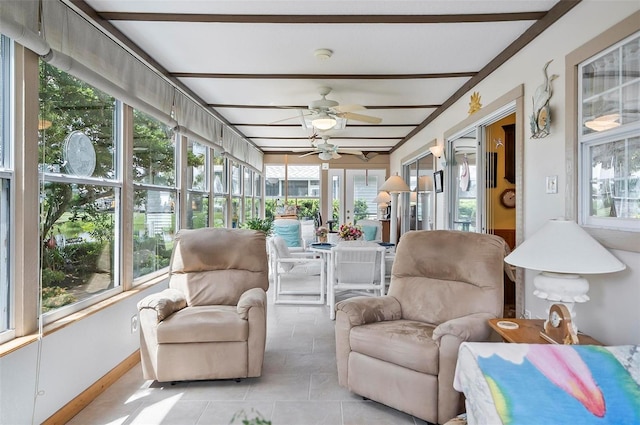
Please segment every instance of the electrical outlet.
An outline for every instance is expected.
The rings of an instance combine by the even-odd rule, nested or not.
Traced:
[[[138,329],[138,317],[137,315],[133,315],[131,318],[131,332],[132,334],[136,332]]]
[[[529,310],[524,310],[524,318],[527,319],[531,319],[532,315],[531,317],[531,311]]]

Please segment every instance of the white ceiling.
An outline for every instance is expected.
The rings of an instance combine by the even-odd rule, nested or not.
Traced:
[[[82,11],[131,50],[191,94],[212,108],[221,118],[266,152],[288,152],[292,149],[310,147],[311,130],[303,129],[298,108],[320,98],[317,87],[328,86],[334,90],[326,97],[340,103],[365,105],[369,110],[356,112],[381,118],[380,125],[349,120],[344,130],[330,130],[331,142],[345,148],[388,152],[414,134],[444,109],[577,3],[563,0],[438,1],[430,0],[271,1],[99,0],[65,0],[71,5]],[[332,49],[334,56],[322,62],[313,55],[318,48]]]

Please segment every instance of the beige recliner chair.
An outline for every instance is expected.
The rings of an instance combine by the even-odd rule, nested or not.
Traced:
[[[165,381],[199,380],[256,377],[261,376],[266,338],[266,291],[269,285],[265,233],[242,229],[206,229],[180,230],[175,237],[170,267],[169,288],[145,298],[138,303],[140,322],[141,359],[144,378]]]
[[[353,392],[405,412],[429,422],[443,424],[463,410],[461,395],[452,386],[459,344],[464,341],[481,341],[489,339],[490,331],[487,319],[501,317],[503,308],[503,260],[509,249],[503,239],[493,235],[441,230],[437,231],[414,231],[403,234],[397,248],[388,295],[383,297],[360,297],[348,299],[337,304],[336,331],[336,343],[339,384]]]

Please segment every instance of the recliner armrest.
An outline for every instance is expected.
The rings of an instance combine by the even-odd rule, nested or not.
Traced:
[[[158,293],[147,296],[137,303],[137,307],[139,311],[146,309],[152,309],[156,311],[159,322],[163,320],[175,312],[181,310],[187,306],[186,298],[182,292],[176,289],[169,288]]]
[[[355,297],[339,302],[336,306],[336,311],[340,311],[346,314],[351,326],[357,326],[377,322],[395,320],[401,319],[402,313],[400,302],[393,296],[371,297]]]
[[[260,307],[264,308],[266,304],[266,294],[264,290],[260,288],[253,288],[244,292],[240,297],[238,301],[237,308],[237,312],[243,320],[247,320],[249,315],[250,308],[255,307]]]
[[[464,341],[484,341],[490,336],[490,329],[487,320],[495,317],[487,313],[476,313],[450,320],[442,323],[435,328],[433,332],[433,338],[438,344],[443,335],[452,335]]]

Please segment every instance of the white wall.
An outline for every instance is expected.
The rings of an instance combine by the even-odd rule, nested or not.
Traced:
[[[98,380],[139,348],[139,332],[131,333],[131,317],[137,314],[136,303],[145,296],[160,291],[166,287],[166,282],[150,288],[42,338],[40,367],[38,369],[38,343],[33,343],[10,354],[0,358],[0,424],[18,424],[41,423]],[[37,384],[37,370],[40,371]]]
[[[638,1],[608,1],[584,0],[531,43],[468,93],[415,137],[391,155],[391,172],[401,172],[400,159],[436,138],[442,143],[444,133],[468,117],[468,104],[472,91],[480,92],[482,104],[487,105],[521,84],[525,86],[525,121],[521,123],[524,127],[524,171],[523,178],[524,232],[525,238],[532,234],[549,219],[565,216],[565,109],[564,105],[565,83],[565,56],[586,42],[640,9]],[[580,329],[606,344],[640,344],[640,253],[613,251],[615,255],[628,266],[626,271],[613,274],[591,277],[591,302],[577,306],[577,321]],[[531,139],[528,121],[531,113],[531,99],[535,90],[543,81],[542,67],[550,59],[549,74],[560,75],[552,84],[554,94],[551,100],[552,120],[551,135],[542,139]],[[531,311],[534,317],[545,317],[545,303],[533,296],[532,280],[534,273],[527,272],[525,280],[525,308]],[[559,192],[555,194],[545,194],[545,177],[557,174]],[[438,194],[438,228],[445,228],[443,214],[444,194]]]

